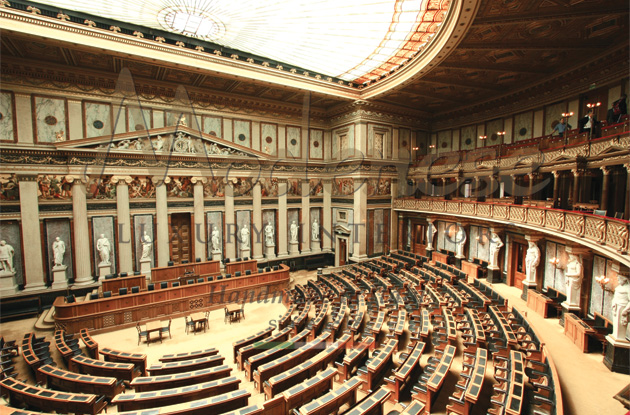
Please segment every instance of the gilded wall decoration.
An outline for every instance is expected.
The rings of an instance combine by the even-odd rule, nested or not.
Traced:
[[[67,180],[66,176],[60,175],[39,175],[37,180],[39,189],[38,194],[38,199],[43,200],[68,199],[72,199],[72,183]]]
[[[11,201],[15,201],[19,200],[19,187],[17,179],[15,174],[2,174],[0,177],[0,200]]]
[[[173,177],[169,183],[167,183],[167,197],[171,197],[186,198],[193,197],[193,185],[190,177],[184,176],[179,177]]]
[[[87,199],[107,199],[111,200],[116,198],[116,185],[111,182],[111,175],[106,176],[102,176],[90,179],[87,190]]]
[[[135,176],[132,181],[129,185],[129,195],[130,199],[139,198],[155,198],[155,187],[151,179],[147,177]]]

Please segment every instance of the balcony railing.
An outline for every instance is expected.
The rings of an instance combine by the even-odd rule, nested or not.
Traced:
[[[505,204],[467,201],[434,200],[428,199],[400,198],[394,200],[394,209],[424,212],[434,214],[464,216],[472,218],[485,218],[492,221],[508,224],[520,225],[539,230],[543,232],[573,239],[582,239],[584,244],[613,256],[625,263],[630,263],[629,250],[629,221],[579,212],[556,209]]]

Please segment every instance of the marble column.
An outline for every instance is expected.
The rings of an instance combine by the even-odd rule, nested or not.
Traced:
[[[193,209],[194,215],[194,236],[195,234],[194,248],[195,262],[198,257],[203,261],[205,261],[207,257],[207,251],[208,235],[206,235],[206,228],[204,206],[204,192],[203,185],[208,182],[206,177],[192,177],[191,182],[193,183],[194,199],[194,205]]]
[[[454,192],[454,197],[461,197],[461,193],[462,177],[459,177],[459,175],[456,179],[456,188]]]
[[[600,167],[603,175],[602,178],[603,179],[600,203],[600,209],[606,211],[607,209],[608,190],[610,178],[610,171],[611,171],[609,167]]]
[[[163,267],[167,266],[170,259],[169,234],[168,212],[167,197],[167,191],[166,184],[170,182],[170,177],[156,176],[151,178],[156,190],[156,216],[157,238],[157,267]]]
[[[308,180],[303,180],[301,184],[302,188],[301,190],[302,206],[302,242],[301,253],[306,254],[311,253],[311,228],[312,220],[310,217],[310,185]]]
[[[131,220],[129,204],[129,193],[128,186],[133,179],[129,176],[113,176],[111,181],[117,185],[116,192],[117,215],[118,225],[117,233],[118,235],[118,263],[120,272],[128,272],[130,275],[133,274],[133,242],[131,239]]]
[[[572,199],[572,203],[574,207],[576,205],[575,204],[580,202],[579,197],[579,179],[581,175],[581,172],[575,169],[571,170],[573,174],[573,180]]]
[[[529,173],[528,176],[529,179],[528,184],[528,194],[530,201],[533,200],[534,200],[533,190],[534,182],[536,175],[533,173]]]
[[[41,290],[46,288],[46,281],[43,267],[42,244],[42,237],[40,228],[39,215],[38,192],[37,175],[18,176],[20,199],[20,212],[22,231],[22,237],[23,247],[29,249],[24,252],[25,258],[23,275],[25,286],[25,291],[34,291]],[[20,258],[15,258],[14,261],[20,260]]]
[[[252,232],[253,236],[253,259],[261,260],[263,257],[263,244],[265,239],[263,229],[264,227],[262,215],[262,190],[260,181],[257,181],[253,188],[253,221],[254,231]]]
[[[353,244],[354,248],[351,259],[356,262],[358,262],[367,259],[367,183],[364,183],[363,179],[354,179],[354,201],[353,208],[354,212],[353,233]]]
[[[475,176],[474,179],[475,183],[474,188],[474,194],[473,196],[476,200],[481,194],[479,187],[480,185],[480,180],[479,176]]]
[[[86,181],[74,176],[72,184],[72,197],[73,209],[74,231],[74,257],[76,262],[75,275],[75,284],[80,286],[83,285],[88,285],[94,282],[91,272],[91,264],[90,239],[87,214],[86,191]]]
[[[288,256],[287,234],[288,230],[287,217],[288,212],[287,205],[287,179],[279,179],[278,182],[278,230],[277,228],[278,236],[278,257],[284,257]]]
[[[626,188],[625,192],[624,215],[624,219],[626,220],[630,220],[630,163],[623,164],[626,169],[627,173]]]
[[[553,191],[553,195],[554,207],[559,207],[558,201],[559,191],[559,181],[561,176],[561,172],[555,171],[552,172],[554,178]]]
[[[323,216],[322,225],[323,229],[322,236],[322,250],[329,253],[332,249],[333,232],[332,225],[333,221],[332,214],[332,204],[331,200],[332,192],[332,179],[322,179],[323,187],[323,208],[322,212]]]
[[[398,249],[398,216],[397,212],[393,208],[394,202],[398,194],[398,180],[394,178],[391,182],[391,198],[390,221],[389,227],[390,231],[390,239],[389,244],[390,252]]]
[[[235,213],[234,206],[234,190],[232,180],[228,180],[225,186],[225,222],[226,230],[224,235],[225,241],[225,253],[224,257],[233,260],[237,257],[236,253],[237,249],[236,233]]]
[[[517,182],[517,175],[515,174],[511,174],[510,176],[512,181],[511,192],[511,197],[515,197],[516,196]]]

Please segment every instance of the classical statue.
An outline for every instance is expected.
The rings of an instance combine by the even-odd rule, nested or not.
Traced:
[[[158,151],[162,151],[164,145],[164,141],[163,139],[159,134],[154,142],[153,140],[152,146],[154,150]]]
[[[211,236],[211,240],[212,252],[220,252],[220,234],[218,228],[214,225],[212,231]]]
[[[290,226],[290,242],[293,243],[298,243],[298,227],[296,223],[296,221],[292,221],[291,225]]]
[[[140,240],[142,244],[142,254],[140,260],[150,259],[151,257],[152,245],[152,240],[147,231],[144,231],[143,235],[142,235]]]
[[[268,222],[264,229],[265,237],[265,245],[268,246],[275,246],[274,235],[274,229],[271,223],[272,222]]]
[[[320,234],[319,224],[317,220],[316,218],[312,224],[312,240],[316,241],[319,240],[319,232]]]
[[[492,232],[491,236],[490,241],[489,253],[490,265],[494,267],[498,267],[498,257],[500,249],[504,244],[496,232]]]
[[[14,248],[4,240],[0,240],[0,267],[3,273],[9,273],[13,274],[15,273],[13,257],[14,257]]]
[[[464,226],[458,225],[458,230],[455,237],[456,251],[456,257],[459,258],[464,258],[463,253],[467,237],[463,227]]]
[[[250,237],[250,232],[246,225],[243,225],[243,226],[240,232],[241,244],[242,249],[244,249],[249,248],[249,244],[250,240],[249,235]]]
[[[433,249],[433,242],[434,236],[437,231],[436,227],[433,224],[433,222],[429,222],[426,233],[427,243],[427,249]]]
[[[630,286],[628,283],[628,277],[620,274],[618,277],[618,284],[614,292],[612,303],[613,329],[611,337],[617,341],[627,341],[626,336],[628,321],[628,315],[630,312]]]
[[[565,283],[567,286],[567,304],[579,306],[580,293],[583,274],[583,270],[581,258],[574,254],[569,254],[569,260],[566,267],[565,274]]]
[[[529,246],[526,253],[525,263],[526,271],[526,281],[532,283],[536,282],[537,267],[540,262],[540,250],[535,242],[530,241]]]
[[[99,265],[110,265],[110,260],[111,246],[109,240],[102,233],[97,241],[97,248],[101,262],[100,261]]]
[[[54,260],[54,267],[63,266],[63,259],[65,252],[66,249],[64,241],[61,240],[60,237],[56,237],[55,240],[52,245]]]

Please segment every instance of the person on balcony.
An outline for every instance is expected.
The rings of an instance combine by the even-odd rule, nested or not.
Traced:
[[[597,128],[599,123],[595,117],[593,109],[589,109],[587,113],[584,117],[580,119],[579,124],[579,131],[580,133],[584,132],[588,132],[591,138],[596,136],[597,132]]]
[[[566,123],[566,119],[565,118],[561,118],[560,122],[555,126],[552,132],[552,136],[553,135],[557,132],[559,137],[563,137],[567,129],[572,129],[571,125]]]
[[[622,93],[620,99],[613,102],[612,107],[608,110],[607,115],[607,124],[610,125],[615,124],[620,122],[623,116],[627,114],[627,105],[626,101],[627,97],[626,93]]]

